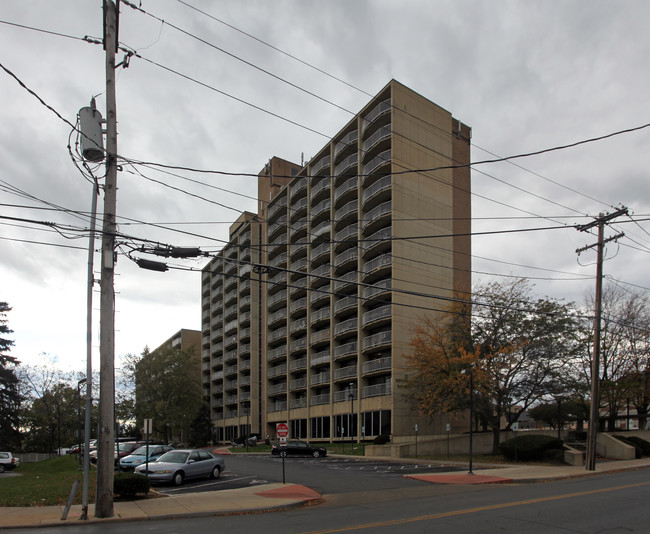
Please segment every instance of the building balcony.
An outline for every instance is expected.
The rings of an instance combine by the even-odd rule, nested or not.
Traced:
[[[367,301],[374,300],[379,301],[386,300],[390,299],[391,295],[391,291],[392,283],[391,279],[386,279],[378,282],[371,286],[363,288],[361,295],[364,300]]]
[[[308,244],[304,241],[295,243],[289,245],[290,255],[292,260],[301,258],[306,257]]]
[[[352,224],[336,232],[334,242],[334,247],[336,252],[340,252],[346,249],[357,245],[358,241],[358,230],[356,224]]]
[[[306,235],[308,222],[306,216],[291,224],[290,231],[290,235],[292,240],[297,239]],[[292,255],[294,250],[292,247]]]
[[[389,276],[392,264],[392,256],[388,254],[383,254],[364,264],[362,268],[362,281],[365,283],[371,283],[375,280]]]
[[[365,260],[369,260],[382,253],[390,253],[392,246],[391,238],[392,234],[391,227],[386,227],[376,232],[370,236],[361,240],[359,243],[362,251],[362,256]]]
[[[310,357],[310,367],[317,367],[330,364],[331,359],[331,355],[329,350],[324,350],[319,352],[313,353]]]
[[[267,213],[267,217],[269,224],[276,221],[280,216],[286,214],[287,204],[287,199],[286,195],[281,197],[276,197],[268,207]]]
[[[362,315],[361,322],[363,328],[374,328],[382,324],[389,323],[392,317],[392,306],[388,304],[369,311]]]
[[[307,276],[302,276],[301,278],[295,279],[291,282],[290,293],[292,299],[299,298],[306,294],[306,290],[307,286],[308,278]]]
[[[330,173],[331,155],[325,155],[313,165],[310,169],[310,175],[312,178],[318,176],[321,171],[325,170],[324,175],[329,177]]]
[[[309,301],[311,306],[319,307],[324,305],[329,302],[330,296],[330,291],[312,290],[312,291],[309,297]]]
[[[311,216],[312,224],[325,217],[329,219],[330,217],[330,211],[331,203],[329,198],[326,198],[313,207],[311,211]]]
[[[267,362],[271,362],[283,359],[285,359],[287,355],[287,350],[286,345],[281,345],[271,350],[267,351]]]
[[[289,189],[289,193],[291,200],[292,208],[296,200],[305,196],[307,191],[308,181],[306,177],[301,177],[292,184]]]
[[[350,155],[343,160],[335,167],[334,174],[335,177],[342,176],[348,176],[352,175],[356,176],[357,172],[358,154],[355,152]]]
[[[362,146],[363,156],[363,160],[367,161],[373,157],[379,151],[386,148],[390,148],[391,126],[392,125],[388,124],[378,129],[364,141]]]
[[[329,264],[324,264],[311,271],[311,275],[309,278],[311,287],[316,289],[330,283],[331,265]]]
[[[383,357],[366,362],[362,363],[361,368],[361,372],[363,376],[386,372],[391,370],[392,366],[392,361],[391,357]]]
[[[286,233],[287,229],[287,216],[281,216],[277,221],[267,226],[267,241],[271,242],[273,239],[281,233]]]
[[[357,345],[357,341],[346,343],[342,345],[336,346],[334,349],[334,359],[336,360],[344,358],[351,356],[355,356],[358,354]]]
[[[325,323],[329,323],[331,312],[329,305],[325,307],[315,311],[310,314],[310,326],[314,327],[322,325]]]
[[[267,278],[267,290],[270,295],[282,289],[286,289],[287,275],[286,271],[278,271],[272,275]]]
[[[338,276],[334,282],[334,287],[333,292],[338,295],[349,293],[356,290],[357,286],[357,276],[359,274],[355,271],[351,271],[341,276]]]
[[[352,248],[349,248],[338,255],[334,258],[335,277],[340,273],[348,271],[352,269],[356,270],[357,266],[358,258],[358,251],[356,247]]]
[[[335,189],[334,196],[334,206],[337,207],[345,201],[357,198],[358,192],[358,178],[355,176],[348,179]]]
[[[377,349],[382,349],[391,347],[392,336],[390,331],[385,331],[383,332],[376,333],[362,339],[361,346],[363,353],[368,352]]]
[[[268,261],[268,266],[272,268],[286,268],[287,266],[288,256],[287,252],[282,252]],[[286,245],[279,248],[286,251]]]
[[[390,381],[382,384],[378,384],[362,387],[361,392],[361,397],[366,398],[380,396],[386,396],[391,395],[391,386]]]
[[[310,234],[313,242],[319,238],[329,239],[330,234],[331,230],[331,220],[325,220],[316,226],[312,228]]]
[[[289,367],[289,368],[291,372],[304,370],[307,369],[307,359],[308,358],[304,357],[299,359],[291,361]]]
[[[327,370],[326,372],[322,372],[311,376],[309,380],[310,386],[314,386],[324,384],[329,384],[330,380],[330,374]]]
[[[329,343],[330,335],[330,328],[325,329],[313,332],[311,334],[309,337],[311,346],[316,346],[321,345],[325,343]]]
[[[229,366],[224,369],[224,377],[232,376],[236,376],[238,371],[238,367],[235,363],[235,365]]]
[[[282,364],[267,368],[267,378],[274,378],[279,376],[283,376],[287,374],[287,367],[285,363]]]
[[[304,378],[300,378],[294,379],[290,381],[290,390],[293,391],[306,389],[307,385],[307,379],[305,376]]]
[[[281,309],[268,315],[267,318],[267,324],[270,328],[280,324],[286,323],[287,317],[287,311],[285,307]]]
[[[305,396],[290,400],[290,405],[291,409],[295,409],[304,408],[307,406],[307,400],[306,396]]]
[[[330,243],[324,243],[312,248],[310,254],[310,261],[312,265],[312,269],[316,267],[324,262],[329,260],[330,248]]]
[[[236,333],[238,325],[238,321],[236,318],[235,320],[227,322],[225,325],[224,329],[224,333],[226,336],[230,336]]]
[[[289,323],[290,331],[290,335],[298,335],[302,334],[306,332],[307,326],[307,318],[301,318],[299,319],[293,320]]]
[[[378,174],[386,174],[390,173],[391,165],[391,149],[382,152],[376,156],[363,166],[363,175]]]
[[[388,123],[390,119],[391,105],[390,97],[378,104],[362,119],[361,130],[363,135],[372,130],[376,125],[375,123]],[[383,119],[381,122],[379,118]]]
[[[272,312],[276,310],[281,307],[286,307],[287,295],[286,291],[282,291],[275,294],[267,300],[267,306],[268,310]]]
[[[357,148],[358,135],[358,131],[355,130],[345,135],[342,139],[335,144],[334,151],[334,162],[338,161],[342,157],[351,152],[356,152]]]
[[[354,317],[340,322],[336,322],[334,329],[334,337],[337,338],[348,336],[358,330],[358,317]]]
[[[311,186],[310,193],[310,203],[313,205],[324,198],[329,196],[330,191],[331,187],[331,180],[328,176],[324,178],[314,179]]]
[[[359,298],[355,295],[351,295],[343,298],[334,302],[334,316],[339,318],[345,315],[356,311]]]
[[[291,221],[296,220],[303,216],[307,213],[308,200],[306,196],[299,199],[292,204],[289,216]]]
[[[267,411],[270,412],[277,412],[286,411],[287,407],[287,402],[285,401],[280,401],[276,400],[267,404]]]
[[[267,342],[270,344],[276,344],[280,342],[286,341],[287,333],[287,329],[285,326],[280,328],[269,332],[267,336]],[[286,352],[286,347],[285,350]]]
[[[344,380],[352,378],[356,378],[357,374],[357,365],[351,365],[345,367],[334,370],[334,380],[337,381]]]
[[[307,307],[307,298],[303,297],[295,301],[290,304],[290,314],[292,317],[305,315]]]
[[[272,385],[267,388],[267,395],[271,396],[275,395],[284,394],[287,392],[287,386],[286,382],[282,382],[282,383]],[[286,407],[286,402],[285,405]]]
[[[367,211],[371,209],[381,202],[390,199],[392,190],[392,175],[386,175],[388,176],[383,176],[366,186],[361,195],[361,203],[364,210]]]
[[[300,353],[305,352],[307,348],[307,337],[302,338],[291,341],[289,345],[291,354]]]
[[[330,400],[329,401],[330,397],[329,393],[324,393],[326,394],[312,395],[310,398],[310,406],[324,405],[329,404]]]
[[[336,210],[334,215],[336,228],[339,229],[349,225],[357,220],[358,210],[358,201],[355,199],[348,202],[341,207]]]
[[[392,210],[391,201],[389,200],[375,207],[371,210],[363,215],[361,219],[361,228],[365,235],[370,235],[377,230],[390,225],[390,221]]]

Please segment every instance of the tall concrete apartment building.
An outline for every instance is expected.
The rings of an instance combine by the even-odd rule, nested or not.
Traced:
[[[470,129],[443,109],[393,79],[303,167],[273,157],[258,177],[259,213],[245,213],[231,226],[229,243],[202,271],[202,392],[210,404],[216,439],[223,442],[250,432],[274,437],[277,422],[288,423],[291,437],[314,440],[369,439],[379,435],[411,436],[417,423],[421,433],[442,433],[447,419],[424,420],[408,405],[405,386],[410,371],[406,362],[412,330],[425,316],[443,312],[454,292],[469,293],[471,287],[470,204]]]

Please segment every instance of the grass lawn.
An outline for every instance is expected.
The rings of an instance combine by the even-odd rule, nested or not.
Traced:
[[[22,475],[9,477],[3,476],[0,480],[0,507],[35,506],[65,505],[67,501],[75,480],[79,480],[79,488],[73,502],[81,505],[82,496],[83,472],[78,470],[79,464],[78,457],[74,455],[66,455],[35,463],[22,463],[14,472]],[[89,502],[94,502],[96,473],[95,467],[91,467],[89,475]]]

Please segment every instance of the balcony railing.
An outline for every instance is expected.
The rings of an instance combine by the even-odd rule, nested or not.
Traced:
[[[368,386],[363,387],[361,391],[361,397],[366,398],[378,396],[385,396],[391,394],[391,386],[389,381],[383,384],[379,384]]]
[[[367,152],[374,146],[384,139],[390,137],[391,133],[391,125],[390,124],[381,127],[366,140],[363,143],[362,148],[364,152]]]
[[[358,137],[358,131],[356,130],[349,133],[344,136],[340,141],[336,143],[334,150],[334,157],[335,159],[340,152],[345,149],[352,144],[356,144]]]
[[[330,381],[330,373],[328,372],[321,372],[321,373],[314,375],[311,376],[309,381],[311,386],[320,385],[320,384],[329,383]]]
[[[316,395],[311,396],[310,401],[310,405],[312,406],[328,404],[330,396],[328,392],[324,394]]]
[[[374,108],[363,118],[362,123],[362,133],[378,118],[383,115],[390,112],[391,108],[391,102],[389,98],[379,103],[375,108]]]
[[[363,375],[368,374],[379,371],[390,370],[392,363],[392,359],[389,357],[384,357],[377,359],[362,363],[361,371]]]
[[[356,341],[348,343],[335,347],[334,352],[334,358],[337,359],[341,357],[352,355],[357,355],[357,342]]]
[[[370,324],[374,323],[383,319],[389,319],[392,315],[392,306],[389,304],[364,313],[362,317],[362,326],[365,327]]]
[[[384,332],[380,332],[364,338],[362,340],[362,350],[365,351],[372,349],[386,346],[390,345],[392,337],[390,331],[386,331]]]
[[[357,365],[352,365],[339,369],[335,369],[334,374],[334,379],[339,380],[354,377],[356,377],[357,373]]]
[[[391,149],[382,152],[374,158],[363,167],[363,174],[367,175],[371,174],[381,167],[391,162]]]
[[[326,155],[311,167],[310,175],[313,177],[317,175],[322,170],[330,165],[331,161],[331,155]],[[329,172],[326,173],[329,175]]]

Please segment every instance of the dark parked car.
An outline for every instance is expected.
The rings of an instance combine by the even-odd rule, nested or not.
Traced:
[[[172,482],[179,487],[187,479],[208,476],[216,480],[225,468],[225,463],[222,457],[201,449],[180,449],[170,451],[161,456],[154,462],[148,463],[148,470],[144,464],[135,468],[135,473],[146,474],[152,482]]]
[[[0,452],[0,473],[10,470],[12,470],[20,465],[20,460],[13,456],[12,452]]]
[[[302,441],[288,441],[285,445],[273,446],[271,452],[273,455],[277,455],[285,457],[289,455],[306,455],[313,456],[314,458],[327,456],[327,450],[323,447],[313,446],[306,442]]]

